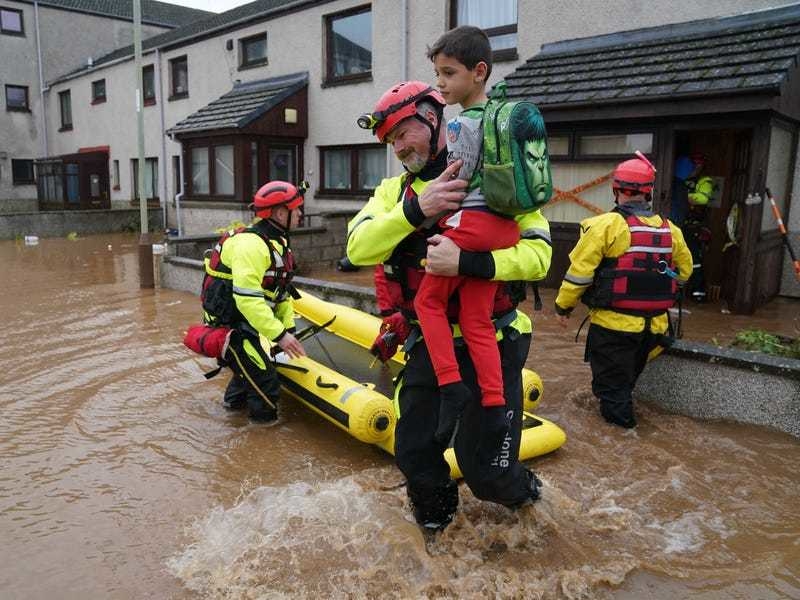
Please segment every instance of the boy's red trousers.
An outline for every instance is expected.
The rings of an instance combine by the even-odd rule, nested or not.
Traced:
[[[453,293],[459,293],[459,306],[458,323],[475,367],[482,394],[481,403],[485,406],[505,405],[500,360],[494,325],[491,318],[498,281],[460,276],[440,276],[426,273],[414,300],[414,306],[438,381],[439,386],[460,381],[461,377],[455,355],[452,332],[447,316],[448,301]],[[516,220],[479,209],[463,209],[442,220],[446,228],[442,235],[453,240],[461,250],[483,252],[515,246],[519,239],[519,229]]]

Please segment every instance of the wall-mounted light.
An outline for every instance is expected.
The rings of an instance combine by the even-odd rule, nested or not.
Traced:
[[[284,122],[287,124],[297,124],[297,109],[291,108],[284,108]]]

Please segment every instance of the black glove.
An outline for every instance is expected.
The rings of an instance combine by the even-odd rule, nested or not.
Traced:
[[[462,381],[444,385],[440,387],[440,406],[438,426],[434,436],[436,441],[443,445],[447,445],[450,441],[454,432],[459,418],[467,405],[472,399],[472,395],[469,389]]]

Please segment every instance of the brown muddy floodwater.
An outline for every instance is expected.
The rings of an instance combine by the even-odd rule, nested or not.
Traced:
[[[205,381],[201,375],[210,365],[181,346],[182,332],[199,317],[197,298],[188,293],[138,288],[136,237],[126,234],[78,239],[46,239],[31,247],[12,241],[0,242],[4,279],[0,308],[6,320],[0,336],[0,595],[3,599],[86,598],[490,598],[642,598],[743,599],[800,598],[800,442],[789,436],[761,428],[725,423],[706,423],[639,406],[640,427],[628,432],[603,424],[591,396],[581,348],[553,325],[552,313],[544,312],[528,364],[542,373],[547,390],[539,413],[564,427],[569,440],[557,453],[530,462],[545,482],[544,497],[534,508],[516,513],[478,501],[461,485],[462,507],[453,525],[438,537],[426,540],[411,521],[400,475],[389,456],[344,434],[289,398],[282,403],[280,423],[271,427],[249,425],[244,415],[227,413],[219,404],[227,377]],[[731,333],[717,310],[700,321],[715,335],[709,318]]]

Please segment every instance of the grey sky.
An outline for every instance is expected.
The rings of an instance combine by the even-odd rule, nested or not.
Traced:
[[[169,3],[218,13],[226,11],[237,6],[249,3],[252,0],[164,0]]]

